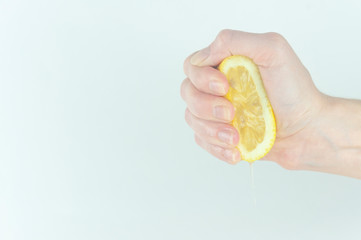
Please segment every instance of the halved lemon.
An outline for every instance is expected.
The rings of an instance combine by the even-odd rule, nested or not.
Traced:
[[[230,86],[228,92],[225,96],[233,105],[235,109],[235,116],[231,124],[239,131],[240,140],[237,147],[240,152],[242,160],[252,162],[265,156],[271,149],[274,143],[276,136],[276,123],[272,107],[266,93],[258,67],[250,58],[243,56],[231,56],[224,59],[218,68],[226,77]]]

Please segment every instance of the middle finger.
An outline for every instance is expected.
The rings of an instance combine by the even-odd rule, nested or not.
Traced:
[[[183,81],[181,88],[181,95],[187,104],[188,108],[193,114],[199,118],[207,120],[222,122],[230,122],[234,117],[234,108],[232,104],[228,100],[223,97],[216,96],[203,93],[196,89],[188,78]]]

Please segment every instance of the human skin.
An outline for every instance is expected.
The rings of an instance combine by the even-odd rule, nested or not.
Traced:
[[[185,116],[186,122],[194,130],[196,143],[219,159],[232,164],[241,161],[239,152],[236,147],[239,140],[239,135],[237,131],[230,123],[234,116],[234,109],[231,103],[223,97],[228,90],[228,82],[225,76],[216,68],[224,58],[233,55],[243,55],[249,57],[258,65],[268,97],[274,110],[277,126],[276,140],[271,150],[262,160],[267,160],[275,162],[287,169],[298,170],[309,170],[337,174],[361,179],[361,101],[328,96],[320,92],[315,86],[309,73],[286,40],[280,34],[274,33],[257,34],[231,30],[222,30],[211,44],[207,47],[190,55],[184,62],[184,71],[187,77],[181,84],[181,95],[187,105]]]

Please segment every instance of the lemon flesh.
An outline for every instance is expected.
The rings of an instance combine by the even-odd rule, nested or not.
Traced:
[[[218,68],[226,77],[229,83],[229,88],[228,92],[225,96],[233,105],[235,109],[235,116],[231,124],[239,131],[240,140],[237,147],[240,152],[242,160],[252,162],[265,156],[271,149],[274,143],[276,135],[276,123],[272,107],[268,99],[264,88],[262,79],[257,66],[250,58],[243,56],[230,56],[222,61]]]

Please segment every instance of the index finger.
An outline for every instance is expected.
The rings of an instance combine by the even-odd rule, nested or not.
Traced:
[[[190,59],[195,54],[191,54],[184,62],[184,72],[188,77],[194,86],[200,91],[211,94],[219,96],[223,96],[227,93],[229,86],[228,82],[224,74],[219,71],[215,68],[211,66],[207,66],[201,67],[191,64]]]

